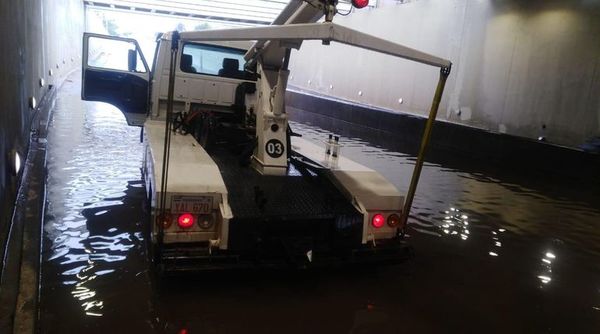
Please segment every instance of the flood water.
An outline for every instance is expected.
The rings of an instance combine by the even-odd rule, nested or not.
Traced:
[[[61,89],[49,132],[47,213],[44,228],[39,330],[44,333],[372,333],[426,332],[600,333],[600,191],[597,183],[558,179],[552,176],[516,170],[488,169],[474,170],[468,161],[425,165],[415,200],[407,238],[416,250],[415,258],[399,266],[375,268],[308,271],[253,271],[183,276],[159,282],[154,280],[147,261],[143,206],[144,194],[140,172],[142,153],[138,129],[128,127],[116,109],[105,104],[82,102],[79,97],[79,82],[77,74]],[[366,140],[342,135],[342,154],[379,171],[405,193],[415,158],[394,150],[392,145],[375,145]],[[319,143],[330,133],[314,125],[292,123],[294,130]]]

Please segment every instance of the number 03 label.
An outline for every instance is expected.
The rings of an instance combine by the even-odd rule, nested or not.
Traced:
[[[284,146],[282,142],[276,139],[271,139],[266,143],[265,148],[266,151],[269,156],[273,158],[277,158],[281,157],[284,153]]]

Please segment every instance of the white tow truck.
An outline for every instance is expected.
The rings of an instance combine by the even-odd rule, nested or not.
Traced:
[[[422,164],[422,156],[429,136],[431,116],[407,199],[379,173],[340,155],[337,141],[324,138],[325,146],[320,146],[303,139],[289,128],[285,106],[285,94],[289,72],[290,49],[299,49],[304,40],[321,40],[325,48],[334,41],[419,62],[441,68],[440,84],[431,110],[436,112],[451,65],[449,61],[332,23],[338,0],[292,0],[270,26],[162,34],[157,40],[154,62],[149,67],[136,40],[85,32],[83,42],[82,100],[109,102],[121,110],[129,125],[141,127],[145,151],[142,172],[151,209],[151,247],[154,261],[164,270],[211,269],[248,266],[290,264],[307,266],[325,263],[370,262],[400,262],[409,251],[403,239],[403,233]],[[352,3],[358,9],[369,2],[356,0]]]

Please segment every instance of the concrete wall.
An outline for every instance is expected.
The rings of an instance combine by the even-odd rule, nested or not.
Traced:
[[[378,8],[359,10],[347,17],[337,16],[334,22],[450,59],[454,63],[453,72],[448,82],[442,106],[438,118],[494,131],[532,138],[545,135],[549,141],[563,145],[576,146],[594,135],[600,135],[600,0],[407,0],[403,1],[379,0]],[[318,42],[304,43],[300,51],[293,54],[290,86],[382,108],[425,115],[429,108],[439,71],[433,68],[337,44],[326,48]]]
[[[38,104],[48,91],[50,86],[60,83],[67,73],[78,66],[81,52],[81,37],[84,21],[82,0],[0,0],[0,29],[2,45],[0,49],[0,116],[0,241],[5,239],[18,184],[18,177],[14,173],[13,162],[14,152],[18,152],[22,160],[26,159],[31,123],[36,111],[30,105],[30,99],[34,98]],[[40,79],[44,79],[44,86],[40,84]]]

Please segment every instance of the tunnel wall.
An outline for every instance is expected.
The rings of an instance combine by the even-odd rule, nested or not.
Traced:
[[[491,131],[532,138],[545,136],[549,142],[576,147],[590,137],[600,135],[600,1],[584,0],[506,0],[502,1],[482,0],[406,0],[402,1],[378,0],[378,8],[357,10],[347,17],[337,15],[334,22],[446,58],[453,62],[452,74],[449,78],[438,118]],[[290,85],[300,89],[399,112],[427,115],[440,71],[431,67],[334,43],[328,47],[321,47],[321,42],[305,42],[299,52],[295,52],[292,59]]]
[[[39,109],[40,101],[59,85],[71,70],[78,67],[81,51],[81,39],[84,22],[82,0],[0,0],[0,28],[3,44],[0,50],[0,100],[2,104],[0,113],[0,242],[6,237],[20,176],[14,174],[14,152],[18,152],[24,164],[28,148],[32,121]],[[36,99],[36,106],[31,105],[31,98]],[[42,86],[40,79],[44,81]]]

